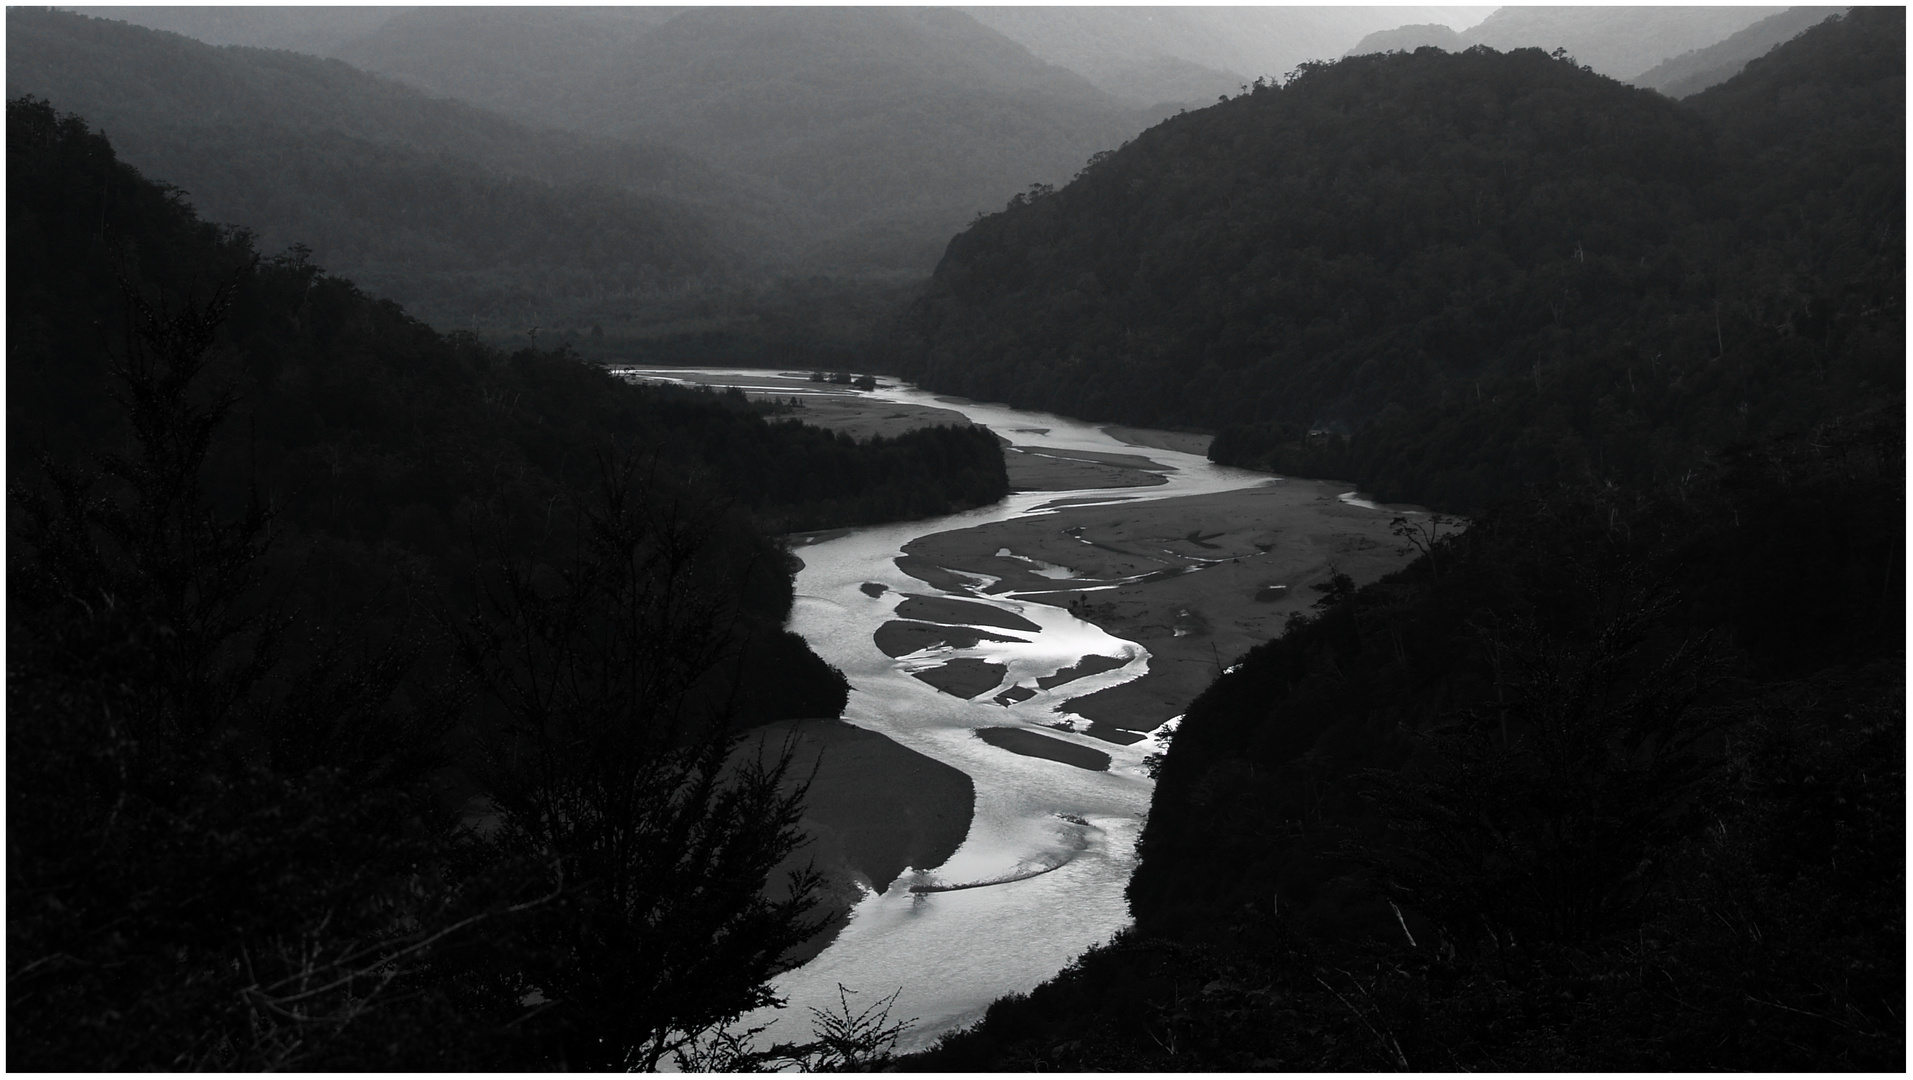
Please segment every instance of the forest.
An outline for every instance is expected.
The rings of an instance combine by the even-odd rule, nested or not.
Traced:
[[[741,731],[763,721],[839,714],[847,685],[784,626],[794,565],[775,533],[949,512],[1001,499],[1008,487],[997,438],[983,428],[930,428],[864,444],[777,417],[741,395],[632,386],[563,348],[497,350],[468,333],[441,334],[314,263],[304,248],[261,256],[247,231],[203,222],[178,189],[144,179],[80,118],[26,97],[8,102],[9,1066],[44,1069],[654,1067],[695,1037],[761,1003],[785,953],[815,931],[816,880],[802,876],[760,893],[765,873],[795,847],[804,786],[788,759],[735,760]],[[812,1065],[841,1059],[841,1046],[792,1049]],[[490,809],[461,828],[474,795]]]
[[[1252,649],[1196,699],[1167,743],[1129,894],[1135,926],[1034,991],[997,1001],[983,1022],[904,1064],[922,1070],[1901,1071],[1905,1063],[1905,604],[1902,10],[1856,9],[1785,44],[1683,110],[1594,79],[1557,57],[1424,51],[1345,60],[1152,132],[1066,189],[1027,200],[954,242],[935,293],[913,313],[927,376],[1104,414],[1226,422],[1214,456],[1296,469],[1344,467],[1374,491],[1477,511],[1467,522],[1405,513],[1395,524],[1413,564],[1365,588],[1337,576],[1279,638]],[[1255,203],[1272,233],[1221,231],[1235,211],[1195,164],[1220,159],[1287,170],[1289,199]],[[1368,169],[1237,153],[1250,137],[1356,141],[1369,123],[1423,138],[1368,143]],[[1090,207],[1186,197],[1154,234],[1129,235]],[[1428,112],[1496,105],[1500,121],[1442,146]],[[1275,253],[1338,278],[1268,287],[1252,309],[1235,292],[1281,272]],[[1052,337],[1017,363],[972,311]],[[1155,275],[1173,236],[1213,262],[1212,277]],[[1439,203],[1402,219],[1328,213],[1387,199]],[[1630,431],[1653,437],[1666,457],[1623,458],[1615,449]],[[1439,254],[1448,270],[1416,292],[1404,276]],[[1453,186],[1474,154],[1497,166],[1472,189]],[[1370,98],[1409,79],[1450,92]],[[1196,357],[1213,384],[1173,396]],[[1425,147],[1412,188],[1391,166]],[[1548,161],[1595,145],[1577,174]],[[992,359],[966,370],[956,340]],[[1127,310],[1102,292],[1126,280]]]
[[[895,367],[934,389],[1096,419],[1216,431],[1215,461],[1349,480],[1382,498],[1474,512],[1538,482],[1657,483],[1688,474],[1711,447],[1781,433],[1902,386],[1904,264],[1903,17],[1896,9],[1863,9],[1818,26],[1721,85],[1678,104],[1534,50],[1374,54],[1303,67],[1289,79],[1164,123],[1088,165],[1071,185],[1030,191],[960,234],[893,338]]]

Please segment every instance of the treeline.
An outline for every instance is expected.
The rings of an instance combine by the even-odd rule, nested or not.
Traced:
[[[888,512],[938,512],[1003,495],[1001,454],[987,430],[931,430],[872,446],[763,417],[760,407],[712,394],[633,387],[561,350],[502,352],[467,334],[441,335],[294,252],[260,259],[247,233],[203,223],[177,191],[143,179],[82,121],[25,98],[8,104],[9,788],[9,1065],[24,1068],[418,1068],[653,1067],[692,1037],[760,1003],[788,948],[809,936],[815,884],[805,877],[765,889],[765,874],[796,845],[802,784],[775,755],[754,765],[732,759],[743,725],[841,711],[847,684],[783,627],[791,602],[791,559],[766,529],[857,523]],[[840,1048],[787,1048],[811,1066],[841,1059]]]
[[[944,515],[997,501],[1009,492],[999,439],[988,429],[975,426],[940,426],[913,430],[894,437],[877,436],[861,441],[789,418],[771,419],[773,408],[750,402],[742,392],[657,387],[648,419],[660,439],[710,468],[712,480],[741,504],[753,508],[771,531],[788,532]]]
[[[1032,993],[996,1002],[983,1022],[908,1063],[927,1070],[1635,1071],[1900,1070],[1904,1061],[1904,422],[1897,404],[1738,452],[1686,486],[1641,494],[1594,486],[1563,487],[1437,536],[1428,555],[1372,587],[1327,589],[1316,613],[1249,653],[1190,706],[1164,758],[1129,895],[1136,927]]]
[[[1601,481],[1645,485],[1685,475],[1712,446],[1778,434],[1903,386],[1904,192],[1903,11],[1862,8],[1816,27],[1723,85],[1678,105],[1533,50],[1372,55],[1306,67],[1293,79],[1160,124],[1052,193],[1039,190],[960,234],[896,337],[898,370],[936,389],[1096,419],[1217,430],[1216,461],[1348,479],[1383,497],[1472,511],[1538,483]]]

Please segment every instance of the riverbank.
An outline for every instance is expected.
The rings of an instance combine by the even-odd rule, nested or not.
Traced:
[[[962,774],[971,784],[967,827],[954,851],[880,894],[857,887],[856,858],[834,852],[838,905],[861,896],[833,943],[774,984],[794,1007],[835,1008],[839,986],[882,992],[900,987],[899,1010],[920,1018],[902,1049],[913,1049],[972,1021],[1002,995],[1026,991],[1130,923],[1125,893],[1152,793],[1146,732],[1184,709],[1234,655],[1279,632],[1286,615],[1315,601],[1307,586],[1340,569],[1363,581],[1405,561],[1387,530],[1391,514],[1343,504],[1344,485],[1287,481],[1209,463],[1201,434],[1113,429],[883,384],[858,397],[828,390],[838,423],[852,423],[859,408],[888,425],[928,421],[947,405],[1006,439],[1006,459],[1038,466],[1005,501],[950,517],[786,538],[802,561],[790,627],[851,682],[844,720]],[[887,766],[871,761],[816,780],[811,800],[858,796]],[[903,806],[952,802],[905,783],[888,806],[850,806],[838,830],[900,814]],[[795,380],[768,386],[764,372],[709,372],[703,380],[788,400],[812,389]],[[910,842],[903,831],[883,828],[866,837],[879,854]],[[822,848],[845,843],[815,816],[806,821]],[[682,371],[634,374],[675,379]],[[827,410],[793,409],[822,420]]]
[[[1312,589],[1338,571],[1362,585],[1402,566],[1408,559],[1389,530],[1393,515],[1342,503],[1346,483],[1273,478],[1260,486],[1225,493],[1095,506],[1060,506],[1055,511],[924,537],[908,543],[899,567],[933,585],[959,580],[950,572],[998,579],[983,591],[1066,607],[1078,617],[1150,650],[1148,672],[1138,679],[1072,700],[1063,707],[1089,735],[1128,744],[1180,713],[1224,668],[1251,646],[1278,636],[1290,614],[1309,611],[1322,594]]]
[[[779,722],[750,730],[740,754],[777,753],[786,739],[794,740],[793,777],[808,780],[810,787],[799,829],[811,839],[770,875],[771,893],[779,896],[789,873],[812,864],[823,876],[823,903],[817,915],[826,920],[825,930],[786,957],[799,964],[817,955],[834,940],[847,921],[849,910],[868,892],[885,893],[907,869],[928,869],[942,864],[960,846],[970,827],[974,800],[974,784],[963,772],[902,746],[883,735],[832,718]]]
[[[891,438],[917,428],[941,425],[971,426],[971,420],[955,409],[882,400],[841,384],[812,382],[806,372],[764,370],[750,372],[647,368],[632,370],[634,377],[721,389],[736,387],[755,399],[773,399],[791,408],[778,419],[792,419],[864,440],[879,436]],[[1059,491],[1163,484],[1162,467],[1139,456],[1068,453],[1025,444],[1018,436],[1046,434],[1047,428],[1012,428],[996,433],[1005,445],[1005,463],[1012,491]],[[1112,427],[1110,433],[1137,446],[1205,453],[1209,436]],[[1109,457],[1133,460],[1109,461]]]

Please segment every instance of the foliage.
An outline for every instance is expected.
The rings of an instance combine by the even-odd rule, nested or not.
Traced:
[[[711,541],[719,520],[710,508],[654,482],[656,468],[629,458],[603,461],[598,489],[573,510],[580,518],[574,552],[553,570],[504,553],[486,613],[473,615],[459,633],[458,653],[500,715],[477,774],[499,819],[487,843],[510,857],[550,860],[551,888],[584,890],[570,906],[524,930],[528,957],[516,977],[554,1004],[525,1025],[545,1057],[575,1067],[650,1071],[669,1053],[773,999],[767,985],[788,949],[815,934],[816,876],[794,875],[780,901],[759,895],[768,873],[804,841],[796,829],[808,785],[788,783],[792,748],[773,761],[732,762],[742,740],[731,724],[732,702],[713,695],[712,679],[737,682],[737,573]]]
[[[1898,595],[1903,545],[1901,415],[1894,407],[1744,453],[1755,464],[1722,470],[1699,489],[1623,497],[1608,489],[1565,490],[1505,508],[1438,542],[1439,578],[1426,557],[1254,649],[1191,706],[1164,763],[1129,894],[1137,928],[1025,998],[998,1001],[982,1024],[905,1063],[916,1068],[1423,1070],[1895,1069],[1903,1058],[1904,677]],[[1722,606],[1724,596],[1771,598],[1778,565],[1812,571],[1811,553],[1845,551],[1866,564],[1827,566],[1810,604],[1831,616],[1802,651],[1799,612],[1760,601]],[[1791,564],[1770,559],[1769,538],[1811,520],[1824,499],[1840,502],[1840,519],[1809,527]]]
[[[803,788],[780,762],[722,764],[735,725],[841,711],[846,683],[784,628],[793,564],[764,522],[1000,497],[1001,456],[988,432],[933,432],[872,447],[767,419],[742,399],[632,387],[563,350],[501,352],[468,335],[442,336],[314,265],[302,249],[260,260],[248,234],[202,224],[178,191],[148,183],[80,120],[26,98],[7,108],[9,261],[8,373],[9,503],[9,1063],[29,1068],[460,1069],[586,1061],[655,1064],[666,1028],[697,1030],[764,1002],[786,946],[808,935],[807,886],[764,892],[766,870],[791,848]],[[741,446],[770,457],[832,462],[819,483],[716,503],[687,494],[701,479],[722,490],[740,459],[706,449]],[[601,452],[646,460],[643,504],[594,518],[588,492]],[[596,741],[491,772],[475,750],[551,733],[552,706]],[[707,606],[669,602],[613,636],[607,602],[694,580]],[[683,874],[642,859],[606,858],[598,839],[672,833]],[[606,544],[669,547],[683,572],[618,574]],[[514,679],[586,670],[597,672],[556,699],[513,699]],[[485,840],[461,826],[461,813],[489,793],[508,824]],[[541,799],[598,807],[600,823],[538,816]],[[526,662],[505,650],[542,634],[560,647]],[[618,697],[606,677],[636,678],[651,660],[654,680]],[[651,1029],[632,1030],[628,1006],[649,994]],[[963,487],[923,483],[922,469],[947,465]],[[676,709],[697,718],[674,732],[649,724]],[[527,982],[565,996],[527,999]]]
[[[1294,79],[1158,125],[1050,195],[1019,201],[955,237],[928,291],[897,328],[898,370],[935,389],[1104,420],[1215,430],[1215,461],[1351,480],[1380,497],[1476,511],[1538,482],[1653,484],[1685,476],[1711,447],[1785,432],[1903,387],[1903,12],[1861,8],[1812,29],[1728,83],[1679,105],[1530,50],[1372,55],[1304,67]]]
[[[319,665],[277,694],[269,681],[283,674],[276,642],[289,623],[262,585],[259,563],[271,517],[255,498],[234,518],[211,508],[199,481],[209,442],[231,398],[200,399],[196,383],[230,294],[161,311],[133,297],[126,343],[112,363],[135,438],[132,453],[100,455],[98,477],[47,464],[52,493],[15,485],[19,524],[9,547],[9,805],[9,1035],[20,1067],[316,1068],[469,1061],[452,1045],[431,1037],[380,1052],[393,1027],[430,1024],[452,1039],[462,1033],[443,989],[423,981],[436,947],[491,916],[482,893],[430,889],[421,870],[447,853],[444,831],[418,832],[418,782],[439,729],[393,699],[408,658],[370,655],[359,665]],[[473,1032],[464,1051],[480,1050],[487,1036]]]
[[[1389,56],[1308,67],[1284,86],[1164,125],[1059,191],[982,222],[957,242],[913,318],[920,368],[942,387],[1100,416],[1216,424],[1216,460],[1351,477],[1372,491],[1486,509],[1463,532],[1438,535],[1433,516],[1402,515],[1394,531],[1421,555],[1407,569],[1362,589],[1330,581],[1315,614],[1250,652],[1191,704],[1160,769],[1129,892],[1135,929],[905,1066],[923,1069],[1524,1071],[1898,1069],[1904,1066],[1904,752],[1903,11],[1863,8],[1814,28],[1679,110],[1535,53]],[[1611,138],[1626,151],[1576,159]]]

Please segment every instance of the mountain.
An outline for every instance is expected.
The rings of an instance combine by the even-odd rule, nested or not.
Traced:
[[[1109,93],[1139,103],[1174,101],[1208,105],[1220,94],[1232,94],[1258,77],[1279,78],[1302,62],[1338,56],[1363,35],[1409,19],[1434,20],[1458,27],[1472,24],[1494,11],[1492,7],[1081,7],[1029,6],[963,8],[966,13],[1026,47],[1036,56],[1084,75]]]
[[[203,213],[215,219],[247,222],[269,249],[303,242],[318,260],[412,306],[440,327],[588,325],[610,318],[613,304],[729,277],[768,246],[762,225],[779,214],[775,203],[751,193],[748,186],[674,149],[543,129],[361,72],[341,62],[276,50],[209,46],[177,35],[66,13],[21,8],[8,11],[8,93],[43,95],[61,108],[83,112],[112,133],[130,161],[192,193]]]
[[[1413,24],[1369,34],[1345,54],[1350,56],[1393,51],[1411,52],[1421,47],[1435,47],[1451,52],[1458,52],[1468,47],[1461,35],[1449,27],[1438,24]]]
[[[1438,28],[1422,32],[1407,26],[1366,38],[1347,53],[1353,55],[1431,45],[1453,51],[1481,44],[1504,51],[1533,46],[1549,52],[1558,47],[1601,74],[1621,79],[1682,52],[1709,46],[1761,19],[1780,12],[1778,8],[1724,7],[1503,7],[1451,39]]]
[[[1387,405],[1372,427],[1397,433],[1401,474],[1512,437],[1520,460],[1574,461],[1462,522],[1404,512],[1395,529],[1417,561],[1368,587],[1325,581],[1315,610],[1234,661],[1189,707],[1165,746],[1128,896],[1135,926],[1028,994],[998,1000],[975,1027],[902,1064],[918,1071],[1549,1072],[1899,1069],[1904,1059],[1905,674],[1904,9],[1862,7],[1814,26],[1682,106],[1529,51],[1360,56],[1164,125],[1095,168],[1172,220],[1125,263],[1110,191],[1072,205],[1067,189],[973,229],[938,274],[947,318],[969,297],[1011,297],[990,318],[1041,312],[1011,333],[1073,320],[1122,288],[1124,373],[1085,340],[1032,342],[1033,392],[1098,369],[1166,395],[1270,320],[1297,325],[1302,362],[1369,326],[1401,326],[1456,298],[1481,328],[1530,320],[1549,329],[1523,349],[1521,404],[1477,424],[1472,385],[1433,411]],[[1480,243],[1469,198],[1410,206],[1361,179],[1398,171],[1431,190],[1524,200],[1481,208],[1500,275],[1540,279],[1525,311],[1499,300],[1465,251]],[[1327,363],[1279,392],[1308,398],[1373,364],[1390,381],[1493,350],[1483,338],[1445,361],[1396,336],[1388,349]],[[1616,467],[1624,431],[1693,450],[1661,472]],[[1035,249],[1078,235],[1101,259],[983,258],[1008,232]],[[1155,362],[1175,319],[1225,327],[1177,364]],[[1171,235],[1219,287],[1166,289],[1185,265],[1152,275]],[[1178,168],[1232,176],[1228,190],[1204,196]],[[1513,242],[1525,228],[1569,258],[1536,260]],[[1254,187],[1251,162],[1284,162],[1281,187]],[[1557,155],[1579,155],[1584,185],[1565,186]],[[1296,461],[1337,435],[1296,431]],[[1217,401],[1254,397],[1263,387],[1240,377]],[[1563,362],[1577,347],[1620,363]],[[1618,162],[1606,138],[1626,139],[1635,156]]]
[[[1626,81],[1633,85],[1655,89],[1673,98],[1683,98],[1729,79],[1743,69],[1746,64],[1809,27],[1845,9],[1801,6],[1773,15],[1712,45],[1673,57]]]
[[[1632,482],[1681,474],[1722,441],[1788,430],[1806,416],[1899,384],[1898,310],[1902,135],[1886,61],[1866,51],[1848,113],[1821,99],[1736,113],[1760,120],[1769,150],[1730,136],[1726,121],[1528,50],[1356,56],[1156,126],[1064,187],[978,221],[953,240],[928,289],[898,329],[894,364],[935,389],[1100,420],[1217,430],[1215,460],[1348,479],[1388,499],[1475,510],[1532,484],[1585,475]]]
[[[432,9],[396,16],[378,32],[340,48],[337,55],[364,68],[530,120],[601,135],[664,142],[761,181],[811,214],[798,263],[847,269],[928,269],[950,232],[1034,182],[1064,182],[1092,153],[1111,148],[1146,124],[1144,115],[1121,105],[1072,72],[1044,63],[1013,42],[958,13],[934,9],[698,9],[650,28],[614,9]]]
[[[213,45],[237,45],[324,55],[339,44],[377,28],[405,7],[351,6],[311,7],[287,6],[177,7],[155,6],[90,6],[83,8],[66,7],[58,9],[174,33]]]

